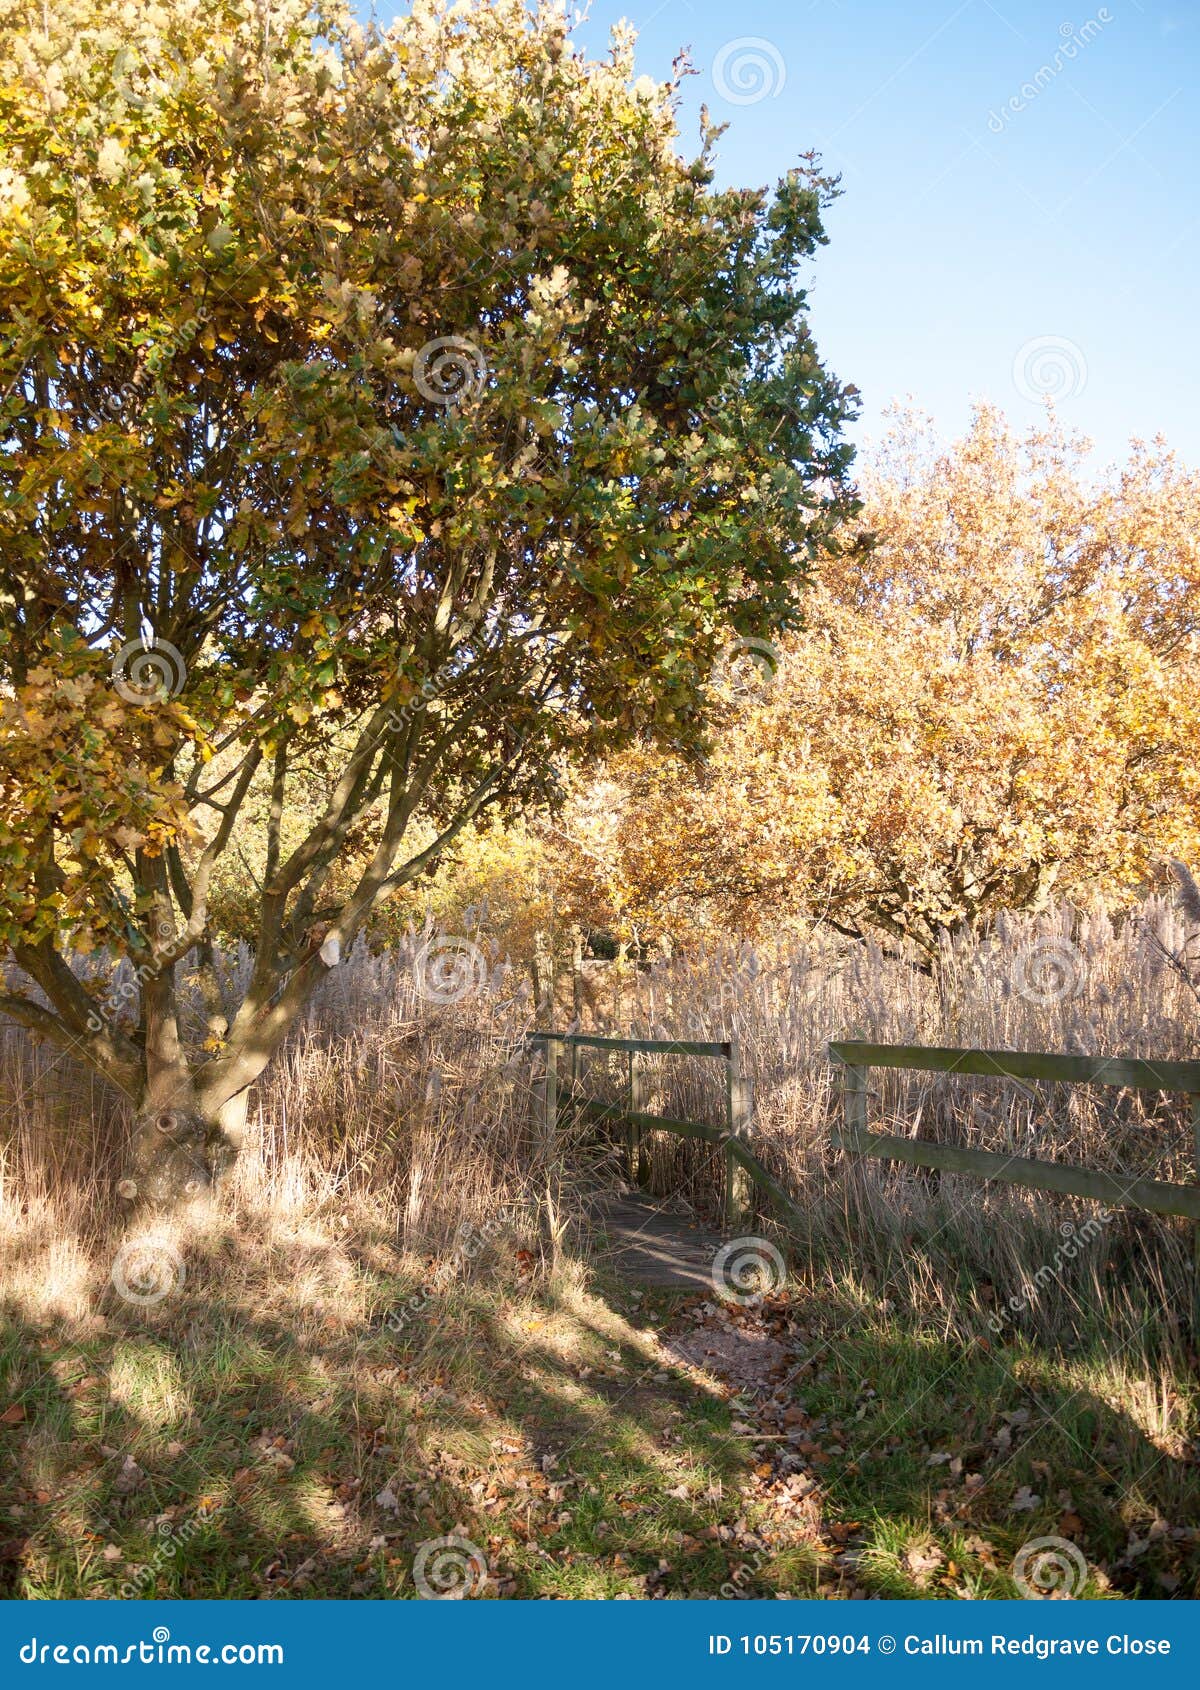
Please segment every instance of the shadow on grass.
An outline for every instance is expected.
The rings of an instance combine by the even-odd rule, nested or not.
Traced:
[[[803,1334],[791,1394],[805,1414],[806,1469],[818,1479],[822,1504],[841,1522],[860,1589],[883,1596],[1020,1594],[1010,1579],[1014,1558],[1032,1540],[1051,1536],[1075,1547],[1069,1594],[1195,1597],[1200,1591],[1200,1481],[1196,1380],[1170,1320],[1151,1319],[1130,1340],[1106,1331],[1100,1318],[1066,1347],[1045,1345],[1013,1328],[997,1335],[983,1321],[931,1315],[890,1287],[887,1300],[864,1289],[795,1299]]]
[[[440,1290],[396,1332],[385,1321],[417,1288],[398,1276],[370,1275],[370,1319],[358,1324],[334,1307],[274,1315],[229,1290],[262,1264],[191,1252],[185,1287],[159,1306],[131,1310],[109,1293],[100,1318],[71,1331],[7,1317],[0,1341],[0,1407],[14,1411],[0,1447],[10,1511],[4,1522],[6,1595],[412,1596],[414,1555],[429,1539],[455,1533],[478,1545],[489,1565],[489,1594],[640,1595],[639,1580],[657,1571],[672,1534],[716,1528],[717,1504],[745,1458],[715,1436],[729,1416],[719,1401],[650,1375],[652,1361],[632,1326],[585,1293],[477,1283]],[[715,1529],[710,1580],[725,1576]],[[666,1496],[687,1483],[698,1497]],[[311,1249],[302,1270],[315,1273]]]
[[[386,1321],[420,1285],[378,1265],[386,1238],[363,1238],[348,1280],[345,1247],[310,1244],[273,1252],[273,1277],[251,1244],[190,1251],[185,1286],[155,1307],[131,1309],[110,1290],[97,1317],[71,1329],[8,1317],[0,1341],[0,1461],[8,1512],[0,1521],[4,1595],[412,1598],[416,1557],[432,1539],[461,1537],[487,1562],[486,1596],[559,1597],[866,1594],[884,1596],[1013,1595],[1012,1557],[1032,1537],[1064,1537],[1087,1559],[1087,1594],[1195,1595],[1199,1493],[1186,1386],[1167,1369],[1135,1382],[1101,1340],[1066,1354],[932,1330],[915,1308],[880,1309],[852,1294],[796,1293],[761,1312],[782,1336],[788,1364],[759,1392],[739,1397],[664,1360],[653,1329],[697,1319],[698,1299],[642,1299],[618,1285],[599,1298],[571,1282],[531,1287],[503,1260],[480,1260],[472,1283],[438,1287],[397,1330]],[[463,1552],[450,1576],[473,1580],[479,1563]]]

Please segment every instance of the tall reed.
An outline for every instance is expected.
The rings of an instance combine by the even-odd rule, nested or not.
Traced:
[[[1007,918],[988,939],[949,939],[931,973],[816,928],[763,949],[732,943],[638,969],[611,964],[601,992],[585,992],[583,1025],[653,1037],[735,1038],[755,1091],[756,1146],[796,1195],[805,1223],[789,1241],[799,1272],[816,1289],[852,1278],[866,1297],[910,1297],[941,1320],[979,1331],[1000,1312],[1043,1337],[1062,1336],[1099,1311],[1121,1332],[1182,1329],[1192,1293],[1190,1228],[1125,1210],[1098,1220],[1095,1204],[846,1157],[828,1144],[841,1101],[826,1049],[830,1038],[1181,1058],[1200,1056],[1200,1009],[1191,980],[1199,925],[1175,902],[1155,897],[1122,922],[1065,908],[1041,917]],[[571,1214],[573,1193],[611,1173],[615,1161],[582,1128],[560,1141],[571,1166],[545,1151],[526,1032],[549,1016],[564,1027],[572,1002],[534,1007],[524,977],[478,932],[455,941],[461,954],[430,992],[429,953],[444,936],[412,931],[383,956],[360,949],[331,971],[252,1100],[250,1139],[222,1202],[223,1223],[249,1238],[303,1222],[344,1239],[361,1232],[409,1251],[444,1250],[464,1226],[503,1221],[515,1238],[533,1243],[548,1214]],[[7,1025],[0,1042],[0,1288],[81,1308],[123,1222],[115,1192],[128,1111],[81,1067]],[[1195,1178],[1193,1141],[1180,1097],[877,1071],[871,1117],[881,1128],[1183,1182]],[[695,1059],[648,1063],[649,1108],[686,1117],[721,1120],[721,1074]],[[719,1167],[703,1147],[654,1136],[651,1187],[662,1196],[681,1190],[700,1209],[716,1205]],[[594,1055],[580,1058],[581,1089],[617,1098],[625,1085],[621,1063]],[[244,953],[222,959],[232,977],[249,966]],[[1080,1242],[1062,1260],[1068,1227]]]

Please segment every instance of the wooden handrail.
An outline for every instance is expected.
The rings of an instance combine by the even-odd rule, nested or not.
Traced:
[[[737,1041],[655,1040],[534,1030],[525,1035],[530,1043],[543,1046],[546,1054],[543,1145],[548,1149],[553,1143],[559,1116],[558,1047],[582,1047],[624,1051],[629,1057],[628,1091],[625,1105],[573,1095],[568,1106],[593,1119],[619,1120],[627,1125],[631,1173],[636,1177],[640,1131],[665,1131],[686,1139],[698,1139],[721,1151],[724,1157],[724,1206],[727,1224],[734,1224],[744,1209],[748,1195],[743,1175],[748,1175],[790,1219],[800,1219],[800,1211],[786,1190],[751,1151],[747,1142],[752,1116],[751,1082],[739,1073]],[[657,1115],[642,1109],[642,1075],[634,1063],[639,1053],[720,1058],[726,1066],[726,1122],[722,1126]]]
[[[1200,1223],[1200,1185],[1187,1186],[1141,1178],[1130,1180],[1097,1170],[925,1140],[916,1140],[888,1134],[853,1135],[833,1133],[831,1144],[853,1152],[1031,1188],[1077,1196],[1100,1202],[1107,1206],[1129,1206],[1156,1213],[1182,1217]]]
[[[608,1036],[560,1033],[552,1031],[535,1030],[524,1035],[530,1042],[544,1042],[645,1054],[662,1054],[729,1059],[732,1053],[732,1041],[690,1041],[623,1038]]]

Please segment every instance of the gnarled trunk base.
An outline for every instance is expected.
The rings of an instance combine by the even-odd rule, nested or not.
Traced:
[[[135,1119],[130,1169],[118,1187],[121,1197],[139,1206],[160,1210],[174,1209],[208,1200],[221,1177],[231,1168],[241,1147],[245,1128],[247,1096],[246,1092],[217,1109],[215,1117],[208,1116],[193,1103],[188,1107],[145,1108]]]

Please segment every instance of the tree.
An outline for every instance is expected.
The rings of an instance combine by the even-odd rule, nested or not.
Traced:
[[[562,837],[556,849],[577,864],[578,902],[608,909],[611,922],[648,933],[722,927],[753,933],[793,915],[822,918],[854,937],[883,933],[933,958],[944,935],[964,924],[981,931],[1003,909],[1038,909],[1053,896],[1098,897],[1116,905],[1144,888],[1164,859],[1200,857],[1200,481],[1161,443],[1137,445],[1116,475],[1089,475],[1085,442],[1067,439],[1052,422],[1018,442],[997,411],[981,408],[964,439],[942,450],[916,418],[905,415],[863,479],[864,519],[876,542],[827,560],[805,599],[806,629],[783,639],[772,662],[730,673],[726,724],[700,765],[646,746],[621,753],[607,770],[605,851],[586,860]]]
[[[208,1183],[234,1148],[246,1097],[318,980],[389,893],[420,875],[475,816],[544,800],[564,762],[647,735],[696,744],[711,704],[708,669],[733,634],[765,634],[794,620],[797,586],[851,507],[839,428],[854,401],[822,368],[809,335],[799,269],[822,241],[821,210],[833,187],[807,159],[772,192],[713,188],[710,128],[693,162],[676,153],[677,84],[633,78],[633,38],[622,28],[599,63],[575,50],[558,9],[508,0],[417,4],[385,32],[361,29],[342,7],[294,0],[7,0],[0,58],[0,250],[4,634],[0,670],[0,932],[12,951],[2,1009],[92,1065],[134,1100],[136,1157],[126,1192],[156,1202]],[[254,971],[241,1002],[223,1003],[211,951],[208,892],[252,801],[266,805],[265,864],[255,893]],[[129,1014],[84,977],[78,953],[124,956],[140,988]],[[181,1022],[179,970],[197,966],[211,1011],[202,1049]]]

